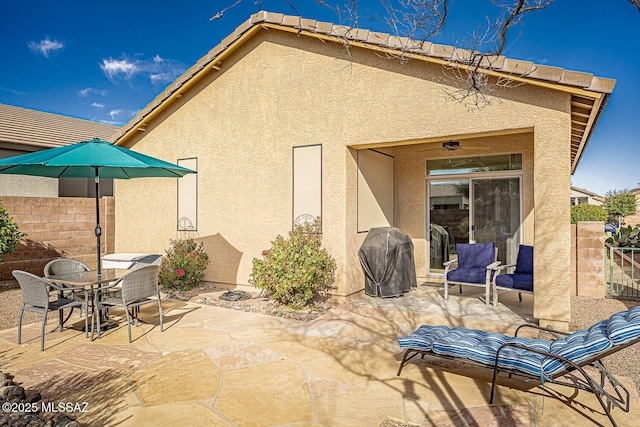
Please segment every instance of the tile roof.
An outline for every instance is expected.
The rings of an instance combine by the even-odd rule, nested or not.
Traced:
[[[390,53],[400,53],[404,57],[442,64],[459,64],[465,68],[464,59],[470,55],[469,51],[451,46],[417,41],[393,35],[276,13],[262,11],[253,15],[243,23],[172,83],[133,118],[114,136],[116,143],[124,140],[134,130],[144,131],[149,121],[164,108],[163,104],[169,103],[178,98],[207,73],[219,71],[221,63],[246,40],[262,29],[279,30],[341,43],[347,41],[352,45]],[[593,129],[606,102],[615,85],[615,79],[597,77],[592,74],[507,58],[503,56],[486,57],[481,65],[485,73],[507,78],[520,82],[539,85],[571,93],[571,150],[572,172],[575,169]]]
[[[571,186],[571,190],[582,193],[589,196],[602,198],[603,197],[594,192],[581,188],[573,186]]]
[[[461,192],[461,189],[459,185],[448,183],[442,184],[437,184],[429,186],[429,193],[430,197],[462,197],[468,200],[468,196],[465,197]]]
[[[22,108],[4,104],[0,104],[0,145],[29,151],[66,145],[95,137],[108,140],[116,133],[118,127],[101,123],[60,115]]]

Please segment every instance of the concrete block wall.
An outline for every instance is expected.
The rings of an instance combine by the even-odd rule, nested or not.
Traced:
[[[572,226],[572,279],[574,279],[575,289],[574,295],[583,296],[600,299],[605,298],[604,273],[604,244],[605,240],[604,223],[598,221],[586,222],[580,222]]]
[[[62,256],[73,258],[86,263],[92,268],[97,268],[95,227],[96,223],[96,208],[95,199],[83,198],[0,196],[2,202],[8,213],[27,235],[20,243],[15,253],[4,256],[0,268],[0,280],[12,280],[11,270],[18,269],[42,276],[44,266],[49,260]],[[102,231],[101,244],[102,255],[115,251],[115,198],[105,197],[100,200],[100,219]]]

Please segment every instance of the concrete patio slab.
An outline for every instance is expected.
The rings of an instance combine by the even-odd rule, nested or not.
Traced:
[[[382,426],[397,425],[440,426],[478,425],[487,426],[541,426],[610,424],[597,400],[588,393],[559,386],[504,378],[497,389],[495,404],[488,405],[491,370],[431,357],[412,361],[396,376],[401,354],[397,339],[424,324],[460,325],[510,334],[530,316],[531,302],[525,297],[523,303],[509,295],[501,296],[499,307],[486,306],[477,295],[453,292],[445,302],[440,287],[423,285],[403,297],[386,300],[360,296],[313,321],[305,322],[180,301],[163,301],[166,331],[160,332],[157,310],[150,306],[140,313],[145,322],[131,328],[134,340],[130,345],[121,312],[114,310],[110,320],[119,321],[119,327],[106,331],[99,340],[86,340],[82,332],[74,329],[58,332],[49,324],[43,353],[40,349],[39,324],[24,325],[25,344],[16,345],[17,328],[0,331],[0,367],[26,388],[28,396],[36,391],[55,401],[87,402],[87,412],[72,413],[83,425],[124,426],[154,425],[269,426]],[[640,416],[638,397],[631,380],[623,379],[633,391],[630,413],[613,410],[619,425],[633,425]]]
[[[271,426],[314,422],[313,407],[304,367],[299,363],[288,360],[282,360],[225,372],[222,388],[215,406],[219,412],[225,414],[235,424],[239,426]]]
[[[131,376],[131,383],[140,398],[142,404],[152,404],[182,402],[206,399],[217,394],[221,383],[221,375],[220,370],[202,351],[190,349],[184,351],[169,353],[135,371]]]

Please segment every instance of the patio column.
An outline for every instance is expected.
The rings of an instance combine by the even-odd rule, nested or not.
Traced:
[[[541,326],[550,326],[567,331],[571,316],[571,278],[570,267],[571,245],[570,202],[570,118],[568,113],[558,112],[558,120],[537,125],[534,132],[534,204],[535,208],[534,227],[534,238],[535,256],[534,260],[535,282],[534,306],[533,315],[538,318]]]

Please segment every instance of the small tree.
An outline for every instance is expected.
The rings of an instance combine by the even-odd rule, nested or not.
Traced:
[[[607,213],[603,207],[589,204],[583,203],[571,207],[571,223],[574,224],[580,221],[607,221]]]
[[[609,216],[609,221],[616,221],[620,226],[622,217],[636,214],[637,208],[635,196],[625,189],[623,190],[610,190],[605,195],[604,209],[606,210]]]
[[[13,217],[10,216],[0,200],[0,264],[2,261],[3,255],[9,254],[15,252],[15,251],[20,239],[26,236],[26,233],[20,232],[18,224],[13,222]]]

